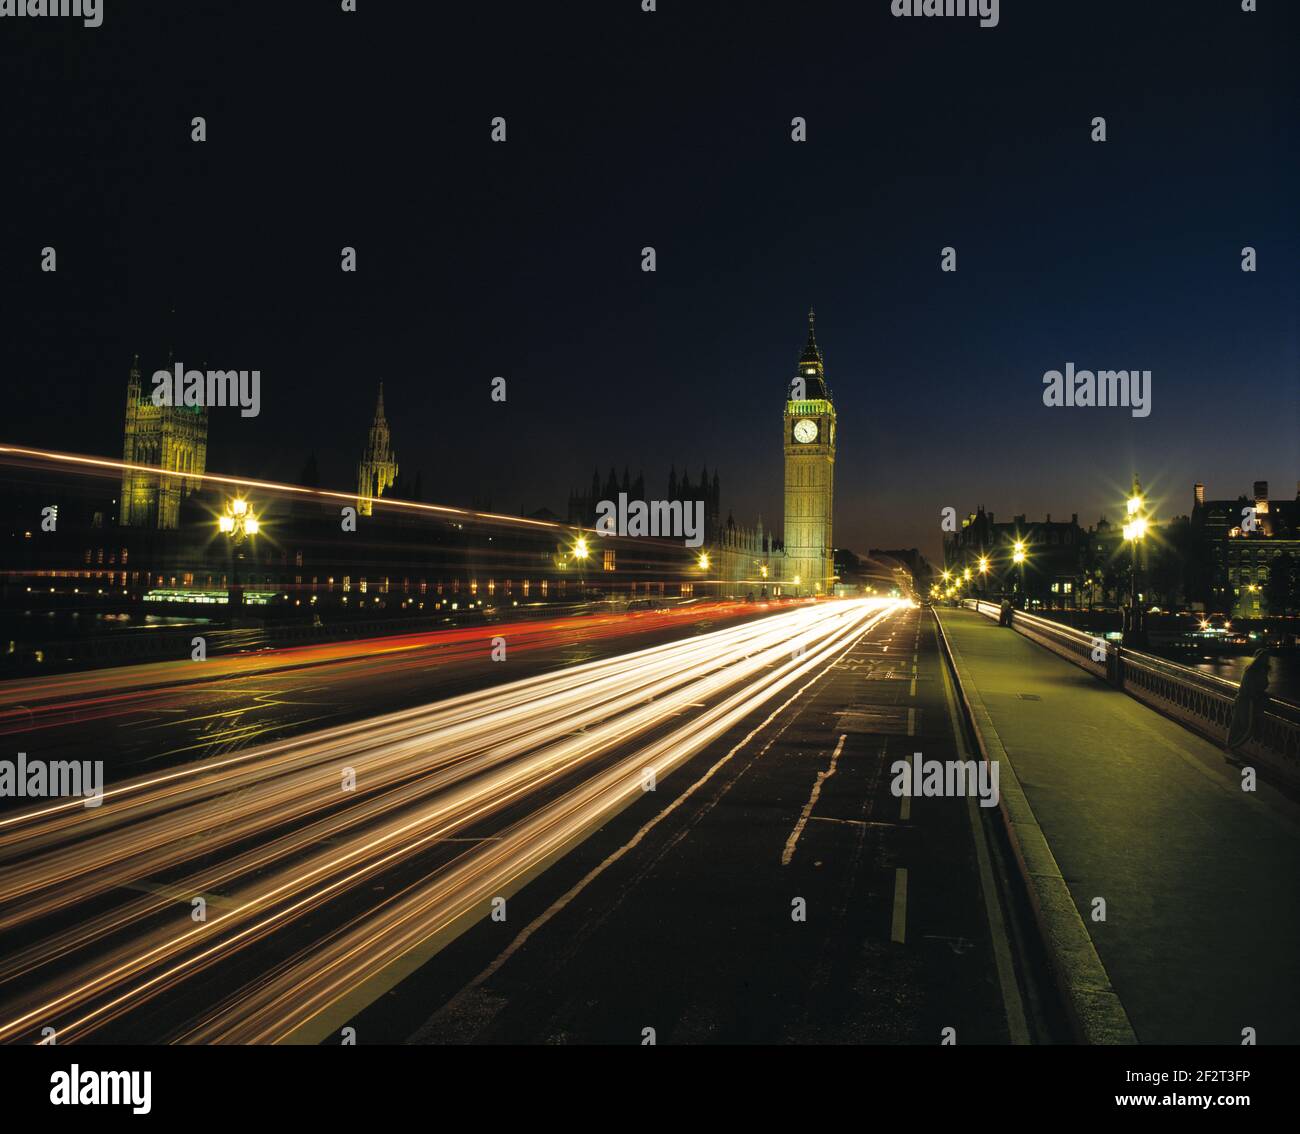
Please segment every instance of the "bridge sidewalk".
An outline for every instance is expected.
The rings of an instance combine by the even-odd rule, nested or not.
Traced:
[[[986,751],[1010,765],[1002,770],[1003,801],[1023,809],[1014,821],[1028,821],[1016,836],[1032,858],[1040,846],[1043,858],[1028,867],[1050,952],[1076,985],[1076,1012],[1106,975],[1140,1042],[1241,1044],[1245,1027],[1255,1029],[1259,1044],[1300,1043],[1294,995],[1300,970],[1300,814],[1292,803],[1263,785],[1257,793],[1242,792],[1239,773],[1215,746],[1045,649],[972,610],[945,610],[939,616]],[[1087,973],[1091,953],[1078,930],[1079,917],[1106,971]],[[1059,902],[1052,903],[1052,882],[1039,876],[1055,856]],[[1104,1003],[1100,1027],[1082,1029],[1094,1039],[1107,1040]],[[1106,921],[1093,921],[1094,900],[1105,899]],[[1071,911],[1060,888],[1062,878],[1074,905]]]

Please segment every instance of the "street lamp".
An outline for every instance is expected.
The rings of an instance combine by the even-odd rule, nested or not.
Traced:
[[[1135,473],[1131,494],[1126,503],[1126,513],[1129,518],[1122,528],[1122,534],[1125,541],[1131,543],[1130,601],[1124,622],[1123,644],[1133,647],[1142,647],[1145,643],[1144,621],[1139,600],[1139,562],[1141,543],[1148,531],[1148,520],[1138,478]]]
[[[710,557],[707,551],[701,551],[695,559],[695,566],[702,572],[707,572],[710,566]],[[702,579],[701,584],[705,589],[707,595],[707,579]]]
[[[1028,609],[1028,603],[1025,585],[1025,564],[1027,557],[1026,546],[1024,540],[1018,539],[1014,541],[1012,559],[1017,568],[1021,604],[1023,609]]]
[[[590,554],[589,546],[585,537],[578,537],[572,548],[572,555],[584,568],[579,574],[579,595],[581,599],[585,599],[585,563]]]
[[[239,586],[238,573],[238,549],[247,538],[254,536],[260,531],[260,524],[245,498],[236,498],[226,501],[223,513],[218,518],[219,531],[227,536],[231,565],[231,589],[228,598],[228,606],[232,623],[236,606],[242,605],[242,593]]]

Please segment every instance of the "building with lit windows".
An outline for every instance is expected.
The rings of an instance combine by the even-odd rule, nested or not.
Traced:
[[[1240,618],[1300,612],[1297,574],[1300,570],[1300,482],[1294,499],[1270,499],[1268,481],[1256,481],[1251,496],[1242,495],[1234,500],[1205,500],[1205,484],[1195,484],[1192,524],[1204,555],[1209,575],[1210,607]]]

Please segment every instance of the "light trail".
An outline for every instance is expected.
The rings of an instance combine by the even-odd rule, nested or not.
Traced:
[[[538,620],[521,619],[333,642],[259,650],[255,652],[212,656],[200,664],[184,659],[13,680],[0,683],[0,733],[31,730],[42,713],[55,715],[134,703],[164,691],[215,680],[364,659],[370,664],[380,659],[390,665],[454,662],[487,657],[486,640],[497,635],[506,637],[512,652],[580,643],[660,630],[698,621],[751,616],[765,605],[720,601],[648,612],[583,615]]]
[[[0,457],[20,458],[19,464],[30,461],[58,468],[72,467],[81,471],[119,475],[126,470],[179,480],[207,482],[242,489],[254,489],[317,499],[341,501],[346,504],[355,504],[358,494],[206,472],[201,474],[157,466],[13,445],[0,444]],[[371,503],[378,507],[469,519],[522,527],[552,529],[558,532],[574,530],[596,530],[562,523],[377,496]]]
[[[467,917],[544,865],[641,794],[644,770],[662,778],[807,673],[826,665],[901,605],[884,599],[813,604],[725,629],[288,740],[116,785],[98,810],[31,808],[0,826],[0,934],[23,941],[0,961],[0,1040],[22,1040],[54,1026],[61,1044],[86,1036],[272,934],[301,932],[304,915],[334,908],[336,928],[311,931],[319,939],[293,963],[277,967],[188,1029],[192,1041],[265,1042],[280,1040],[407,953]],[[490,823],[493,837],[421,872],[422,880],[375,908],[366,884],[416,863],[447,840]],[[209,897],[208,920],[190,920],[190,899]],[[344,767],[355,769],[356,791],[340,790]],[[331,906],[348,896],[362,908]]]

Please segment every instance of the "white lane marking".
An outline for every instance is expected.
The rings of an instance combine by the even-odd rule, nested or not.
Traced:
[[[915,736],[915,720],[916,712],[915,708],[908,708],[908,736]]]
[[[891,941],[900,944],[905,943],[906,937],[906,917],[908,873],[906,868],[896,867],[893,913],[891,932]]]
[[[911,798],[910,794],[905,794],[901,797],[900,812],[900,819],[904,821],[910,820],[910,804]]]
[[[916,694],[916,679],[914,676],[911,680],[910,685],[909,695],[914,697]]]
[[[853,819],[846,819],[827,816],[811,815],[809,821],[826,822],[867,828],[876,827],[897,829],[897,824],[891,821],[869,821]]]
[[[808,801],[804,807],[802,813],[785,846],[781,861],[782,866],[789,865],[795,850],[799,838],[819,797],[823,782],[835,773],[837,760],[847,738],[847,734],[842,734],[832,754],[830,765],[826,771],[819,772]]]

